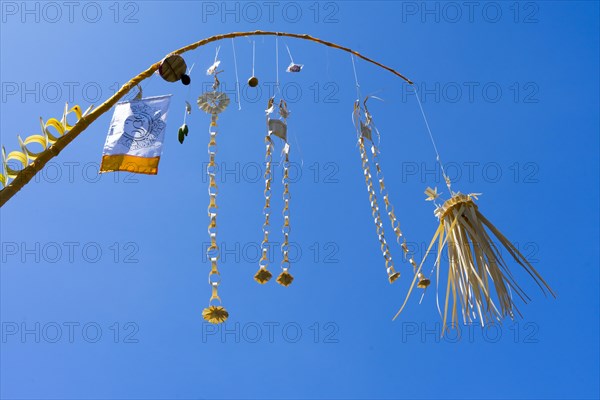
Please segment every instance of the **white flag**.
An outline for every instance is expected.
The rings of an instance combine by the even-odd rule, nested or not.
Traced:
[[[123,171],[153,175],[157,174],[166,128],[166,121],[171,95],[166,95],[118,103],[115,108],[110,127],[104,148],[100,172]]]

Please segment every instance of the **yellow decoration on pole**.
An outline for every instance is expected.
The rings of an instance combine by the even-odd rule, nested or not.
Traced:
[[[17,137],[21,150],[16,150],[6,154],[6,150],[2,146],[2,168],[0,171],[0,182],[5,187],[0,192],[0,198],[12,178],[15,179],[20,175],[39,158],[51,152],[58,154],[60,150],[53,146],[59,139],[68,133],[74,127],[68,123],[68,114],[75,114],[76,123],[89,113],[93,106],[90,106],[83,114],[78,104],[69,109],[67,103],[62,117],[60,121],[54,118],[50,118],[45,124],[41,117],[40,122],[42,134],[30,135],[23,140],[20,136]],[[36,152],[27,147],[32,144],[40,145],[43,150]],[[14,169],[9,164],[10,160],[20,163],[21,169]],[[51,128],[57,132],[52,134]]]

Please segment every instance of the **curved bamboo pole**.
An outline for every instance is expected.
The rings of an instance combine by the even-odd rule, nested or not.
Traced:
[[[20,171],[13,181],[0,191],[0,208],[35,176],[46,164],[50,160],[57,155],[93,122],[111,108],[133,88],[156,72],[160,65],[161,59],[123,85],[115,94],[76,123],[73,128],[58,139],[55,143],[40,154],[36,160]],[[412,85],[412,81],[395,70],[361,54],[352,49],[330,42],[313,37],[307,34],[297,34],[284,32],[266,31],[256,30],[258,31],[236,32],[212,36],[181,48],[169,54],[181,54],[213,42],[225,39],[248,36],[282,36],[311,41],[344,51],[348,52],[364,60],[390,72]]]

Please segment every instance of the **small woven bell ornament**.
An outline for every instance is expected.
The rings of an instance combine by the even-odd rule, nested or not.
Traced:
[[[554,292],[525,257],[479,210],[475,202],[477,194],[466,194],[451,192],[453,196],[441,205],[437,205],[434,213],[439,220],[439,224],[423,260],[428,256],[434,244],[438,242],[437,255],[434,265],[439,277],[443,249],[447,247],[448,265],[447,287],[443,309],[443,329],[447,329],[448,313],[450,312],[451,326],[457,323],[460,315],[466,325],[479,318],[482,324],[494,320],[500,320],[505,317],[511,318],[520,313],[512,299],[515,294],[525,302],[530,299],[517,283],[500,251],[502,249],[533,278],[544,293],[548,292],[555,297]],[[421,272],[422,262],[410,287],[405,301],[395,318],[402,311],[415,284],[420,288],[426,288],[430,282]],[[439,196],[436,189],[426,188],[427,201],[435,201]]]
[[[422,289],[426,289],[430,284],[430,279],[426,278],[420,271],[417,275],[418,280],[417,287]]]

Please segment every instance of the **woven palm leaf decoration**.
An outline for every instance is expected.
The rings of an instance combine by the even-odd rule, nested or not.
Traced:
[[[533,278],[544,294],[549,293],[555,298],[555,293],[522,253],[481,213],[475,202],[478,194],[463,194],[459,192],[451,192],[452,196],[441,205],[436,205],[434,213],[440,222],[421,264],[417,270],[403,305],[394,318],[402,312],[414,287],[428,288],[430,280],[422,272],[423,266],[433,247],[437,242],[437,252],[433,267],[438,283],[440,274],[443,251],[447,248],[448,266],[447,288],[443,302],[443,333],[448,327],[448,320],[454,327],[461,317],[464,324],[468,324],[479,318],[481,324],[506,317],[514,318],[515,314],[521,315],[514,301],[514,294],[524,302],[531,300],[518,284],[501,252],[502,249]],[[440,197],[436,189],[426,188],[427,201],[434,201]]]
[[[517,315],[522,316],[513,300],[515,295],[525,303],[531,300],[517,283],[502,254],[503,250],[532,277],[544,294],[550,293],[555,298],[555,293],[522,253],[480,212],[475,202],[480,194],[463,194],[452,190],[451,181],[446,174],[417,90],[413,88],[416,99],[436,154],[436,159],[451,197],[440,205],[437,201],[440,196],[436,188],[425,189],[426,200],[434,203],[436,207],[434,213],[439,221],[439,225],[415,274],[403,304],[394,317],[395,320],[406,305],[415,286],[425,290],[429,287],[434,270],[437,282],[436,287],[438,310],[442,319],[442,336],[448,327],[448,319],[454,327],[461,318],[464,324],[470,324],[478,318],[481,324],[506,317],[513,318]],[[445,295],[442,308],[439,301],[439,291],[441,264],[444,249],[447,249],[448,269]],[[424,263],[437,242],[437,255],[428,278],[422,271]]]

